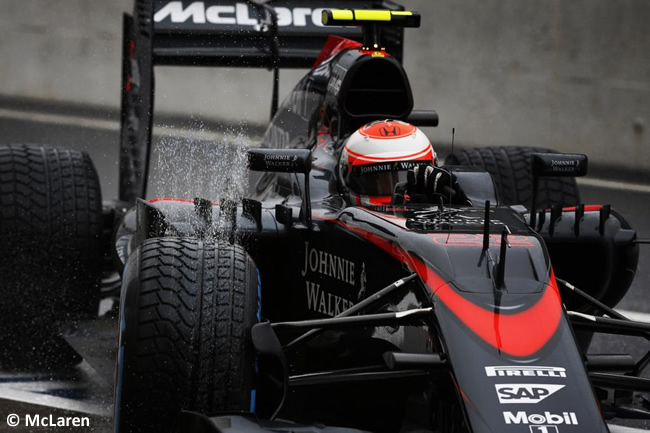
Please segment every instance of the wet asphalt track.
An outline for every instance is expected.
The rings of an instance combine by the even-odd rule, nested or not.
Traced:
[[[90,353],[92,365],[86,362],[71,370],[42,375],[38,372],[0,372],[0,432],[61,431],[89,431],[100,433],[111,431],[113,347],[115,335],[115,321],[107,320],[84,326],[76,332],[76,343]],[[97,109],[81,107],[59,107],[4,100],[0,99],[0,141],[4,143],[36,143],[84,150],[90,154],[99,173],[104,199],[116,198],[117,194],[118,165],[117,161],[119,136],[117,114]],[[253,127],[238,127],[228,132],[226,139],[216,125],[177,119],[167,119],[155,129],[152,175],[152,195],[187,196],[203,195],[216,200],[220,192],[219,166],[204,167],[205,158],[226,147],[213,142],[235,142],[241,144],[255,144],[261,129]],[[650,185],[641,183],[638,179],[626,179],[617,173],[600,170],[598,179],[581,181],[581,192],[584,203],[610,204],[626,217],[641,238],[650,239]],[[641,320],[650,321],[650,301],[646,289],[650,284],[650,246],[642,246],[640,262],[636,278],[628,294],[616,308],[640,314]],[[10,413],[66,416],[75,414],[89,417],[90,428],[66,428],[38,429],[22,427],[8,428],[5,417]],[[590,353],[630,353],[639,357],[650,348],[650,344],[642,339],[607,336],[599,336],[594,339]],[[650,430],[650,422],[632,421],[624,424]],[[599,181],[606,178],[624,180],[619,184]]]

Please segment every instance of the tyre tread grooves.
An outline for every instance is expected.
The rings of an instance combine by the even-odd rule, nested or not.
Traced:
[[[127,397],[123,404],[123,423],[136,431],[148,431],[153,428],[152,419],[162,420],[159,427],[163,429],[168,426],[170,416],[182,408],[201,412],[209,415],[218,410],[248,410],[250,395],[246,390],[253,366],[251,361],[253,350],[248,334],[252,319],[245,314],[244,294],[251,290],[246,284],[246,254],[241,246],[217,242],[178,238],[155,238],[146,240],[140,248],[141,253],[130,257],[139,257],[138,274],[135,282],[138,286],[137,324],[127,322],[127,327],[134,327],[136,334],[125,346],[139,348],[125,357],[123,395]],[[147,420],[147,429],[143,426],[138,430],[133,424]]]

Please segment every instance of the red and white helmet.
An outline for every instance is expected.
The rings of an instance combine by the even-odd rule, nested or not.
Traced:
[[[436,164],[436,154],[429,140],[423,132],[413,125],[397,120],[384,120],[369,123],[363,126],[351,135],[346,142],[341,155],[339,166],[342,181],[357,204],[372,204],[377,205],[390,203],[396,183],[407,181],[406,173],[409,169],[421,164]]]

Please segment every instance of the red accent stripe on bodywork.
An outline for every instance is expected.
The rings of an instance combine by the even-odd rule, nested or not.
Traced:
[[[466,403],[472,410],[476,412],[478,411],[476,407],[466,394],[458,384],[454,376],[450,374],[450,378],[452,383],[459,394]]]
[[[389,205],[392,199],[392,196],[378,196],[364,195],[356,194],[355,199],[358,206],[365,206],[369,205],[374,206],[382,206]]]
[[[160,197],[158,198],[152,198],[147,200],[147,202],[151,203],[162,202],[169,202],[188,203],[194,203],[194,200],[190,199],[182,198],[176,198]],[[214,206],[219,206],[219,202],[212,202],[213,207]]]
[[[345,38],[338,36],[330,35],[313,65],[312,69],[319,65],[325,60],[339,53],[344,50],[349,49],[358,48],[362,47],[362,44],[356,41]]]
[[[501,314],[490,311],[478,306],[462,296],[448,284],[428,266],[417,258],[413,257],[416,264],[416,271],[420,277],[435,295],[468,327],[482,339],[501,351],[517,357],[526,357],[538,352],[547,343],[557,330],[562,312],[560,295],[552,271],[549,284],[544,290],[540,298],[534,305],[522,312],[511,314]]]
[[[584,211],[599,211],[602,207],[602,205],[585,205],[584,207]],[[573,207],[563,207],[562,210],[565,211],[575,211],[577,207],[575,206],[571,206]]]
[[[164,202],[176,202],[189,203],[193,203],[194,201],[190,199],[178,198],[173,198],[162,197],[158,198],[154,198],[147,200],[149,203]]]
[[[380,236],[336,219],[314,214],[318,218],[337,224],[369,241],[405,264],[416,273],[434,295],[464,324],[477,336],[502,352],[518,357],[530,356],[541,350],[555,333],[559,325],[562,312],[562,304],[552,268],[549,281],[537,302],[525,311],[511,314],[500,314],[477,305],[464,297],[444,280],[437,272],[415,255],[406,251],[398,245]]]

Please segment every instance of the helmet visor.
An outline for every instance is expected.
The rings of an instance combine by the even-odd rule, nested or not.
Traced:
[[[426,164],[427,161],[400,161],[353,166],[348,179],[348,185],[351,190],[359,194],[378,196],[388,196],[394,194],[395,186],[399,183],[407,181],[407,171],[417,165]]]
[[[395,187],[398,183],[406,181],[406,171],[398,171],[392,172],[375,173],[362,176],[350,176],[350,189],[359,194],[378,196],[387,196],[393,194]]]

